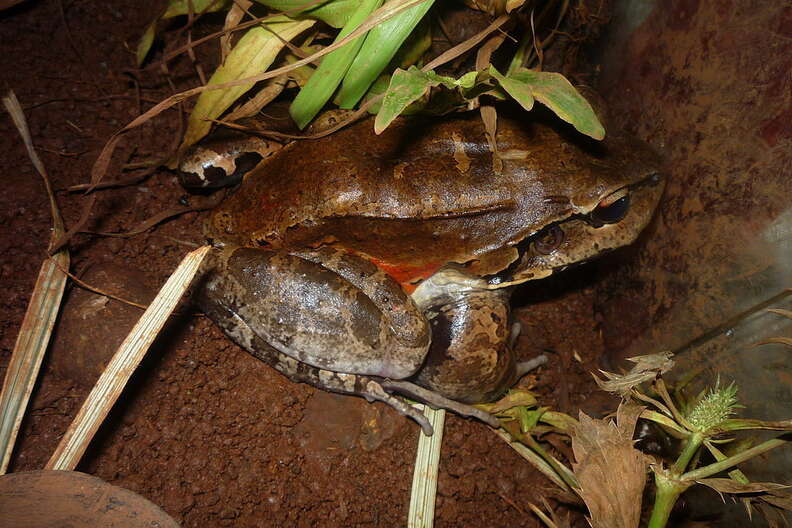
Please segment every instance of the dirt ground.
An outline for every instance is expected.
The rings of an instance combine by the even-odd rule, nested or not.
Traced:
[[[231,343],[206,318],[183,316],[171,320],[77,469],[141,494],[159,505],[184,526],[401,526],[406,518],[418,427],[383,405],[370,405],[358,398],[335,396],[287,380]],[[155,17],[163,2],[31,0],[0,14],[2,85],[15,91],[25,110],[35,143],[57,189],[58,200],[67,225],[75,224],[86,197],[61,190],[89,180],[92,164],[111,133],[172,92],[168,82],[180,89],[197,84],[195,72],[186,61],[176,62],[167,76],[158,71],[134,72],[134,47],[147,24]],[[599,365],[603,354],[602,321],[594,292],[620,260],[617,255],[518,292],[523,329],[518,352],[524,359],[546,350],[551,363],[522,382],[542,395],[542,404],[575,414],[580,407],[596,413],[604,407],[587,372]],[[72,288],[52,354],[43,367],[10,470],[42,469],[99,373],[98,364],[135,319],[135,311]],[[441,461],[436,526],[538,526],[527,505],[552,496],[552,485],[482,425],[449,415]],[[49,237],[51,221],[45,192],[8,117],[0,118],[0,139],[6,192],[0,193],[2,273],[0,336],[0,372],[3,376]],[[161,284],[192,245],[200,243],[201,213],[189,213],[129,239],[79,235],[72,245],[73,272],[143,299]],[[136,185],[99,192],[88,231],[123,232],[161,211],[200,199],[186,195],[171,172],[160,170]],[[122,179],[121,165],[157,158],[178,135],[178,114],[173,110],[123,138],[107,178]],[[93,331],[88,352],[75,350],[80,338],[63,325],[80,325]],[[575,526],[586,525],[578,511]]]

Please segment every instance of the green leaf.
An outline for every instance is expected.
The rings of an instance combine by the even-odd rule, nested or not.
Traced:
[[[540,421],[549,424],[557,429],[567,432],[571,430],[580,423],[574,418],[564,413],[553,411],[547,411],[541,415]]]
[[[157,26],[159,19],[156,19],[148,26],[142,35],[136,51],[136,63],[138,67],[142,65],[152,46],[156,34]]]
[[[266,24],[267,29],[260,27],[251,28],[239,41],[229,54],[224,64],[217,68],[207,84],[211,86],[245,78],[266,71],[284,46],[283,41],[289,41],[316,23],[312,20],[293,20],[286,17],[276,17]],[[211,120],[217,118],[235,101],[255,84],[251,82],[221,90],[209,90],[202,92],[188,120],[188,126],[180,148],[180,153],[202,138],[211,129]],[[276,37],[275,32],[280,38]]]
[[[350,109],[355,106],[392,59],[402,44],[428,10],[433,4],[435,0],[427,0],[402,11],[373,28],[367,35],[364,43],[344,78],[338,98],[340,108]]]
[[[691,433],[678,424],[671,418],[665,415],[652,410],[645,409],[641,414],[640,418],[652,421],[668,428],[679,434],[679,437],[686,437]]]
[[[520,428],[522,433],[527,433],[535,428],[542,416],[550,408],[546,407],[541,407],[537,409],[532,409],[530,410],[525,407],[519,407],[519,418]]]
[[[231,0],[192,0],[192,12],[196,14],[201,13],[217,12],[228,8],[232,2]],[[190,4],[189,0],[171,0],[168,5],[165,12],[160,19],[167,19],[189,14],[190,12]]]
[[[159,21],[165,19],[173,18],[177,16],[186,15],[190,13],[190,5],[187,0],[171,0],[163,14],[154,19],[145,30],[138,44],[136,52],[136,62],[139,67],[143,63],[151,48],[155,38]],[[231,0],[193,0],[192,4],[193,10],[192,12],[196,14],[207,12],[213,12],[227,9],[231,3]]]
[[[728,419],[722,422],[715,429],[720,432],[744,430],[769,430],[792,431],[792,420],[774,421],[766,421],[754,419],[738,419]]]
[[[316,115],[328,101],[340,83],[363,43],[364,34],[325,56],[306,84],[301,90],[290,106],[290,113],[293,119],[300,129],[304,128]],[[373,11],[381,5],[382,0],[361,0],[358,10],[354,13],[337,37],[334,43],[344,38],[357,28],[369,15]]]
[[[491,74],[508,93],[516,101],[527,111],[532,110],[535,100],[530,86],[523,83],[502,75],[493,67],[491,66],[489,70]]]
[[[436,86],[437,82],[413,66],[406,70],[397,69],[392,76],[375,121],[374,129],[376,134],[380,133],[399,115],[412,103],[426,94],[432,86]]]
[[[254,0],[258,3],[279,11],[288,11],[292,18],[300,17],[301,18],[305,17],[319,20],[335,28],[341,28],[348,22],[350,18],[355,12],[360,4],[360,0],[329,0],[312,7],[300,10],[300,7],[310,3],[310,0]]]
[[[419,23],[399,48],[391,64],[404,69],[417,64],[430,48],[432,44],[432,26],[430,18],[424,17]]]
[[[591,106],[563,75],[553,72],[540,72],[520,68],[507,77],[500,74],[495,68],[491,67],[490,72],[500,83],[503,88],[528,111],[533,107],[534,98],[548,107],[562,119],[573,125],[578,131],[595,139],[600,140],[604,138],[605,131]]]

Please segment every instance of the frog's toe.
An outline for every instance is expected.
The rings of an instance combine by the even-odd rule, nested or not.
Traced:
[[[452,400],[442,395],[409,382],[404,381],[384,380],[381,384],[383,388],[404,394],[421,401],[433,408],[440,408],[449,410],[463,416],[476,418],[489,425],[496,428],[500,426],[498,420],[493,415],[473,406]]]
[[[547,363],[548,358],[544,353],[538,356],[526,361],[522,361],[517,363],[516,367],[517,375],[517,380],[523,376],[527,373]]]
[[[381,401],[389,405],[402,414],[411,418],[417,422],[421,427],[425,435],[432,436],[434,432],[433,428],[426,416],[419,410],[402,399],[387,392],[384,386],[386,382],[381,383],[371,380],[366,383],[365,389],[358,393],[370,400],[376,400]]]

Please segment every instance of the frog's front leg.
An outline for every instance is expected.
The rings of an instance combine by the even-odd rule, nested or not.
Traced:
[[[397,283],[370,263],[358,257],[330,249],[295,253],[246,248],[227,248],[210,256],[197,292],[200,306],[232,339],[252,353],[292,379],[337,392],[352,393],[383,401],[417,420],[428,433],[431,429],[424,416],[391,392],[415,393],[407,381],[398,387],[386,387],[389,379],[404,379],[415,373],[422,365],[429,345],[429,328],[426,319]],[[493,423],[491,415],[424,390],[421,399],[433,406],[446,408]]]

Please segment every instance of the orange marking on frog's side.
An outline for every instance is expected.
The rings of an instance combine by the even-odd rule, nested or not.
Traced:
[[[373,257],[367,257],[370,261],[398,282],[409,295],[417,288],[416,282],[429,278],[442,266],[442,263],[433,263],[422,266],[414,266],[393,264]]]

